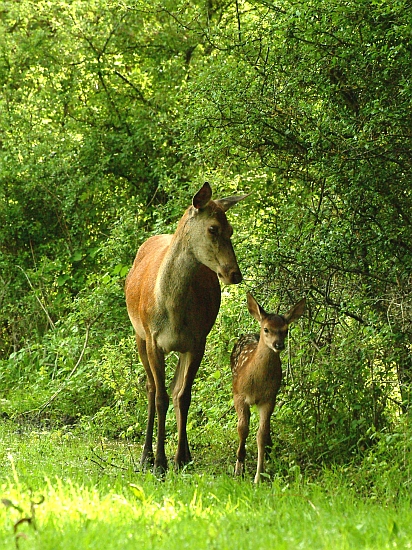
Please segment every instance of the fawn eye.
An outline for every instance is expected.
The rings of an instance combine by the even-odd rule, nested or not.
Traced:
[[[264,330],[264,331],[267,335],[269,332],[268,328],[265,327]]]

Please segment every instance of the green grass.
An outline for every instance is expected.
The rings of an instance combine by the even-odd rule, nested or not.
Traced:
[[[384,503],[377,498],[360,497],[343,476],[329,471],[316,482],[303,479],[298,470],[290,480],[278,478],[255,487],[249,479],[236,480],[225,472],[227,465],[223,465],[221,472],[212,475],[196,463],[191,470],[176,474],[170,470],[162,482],[149,473],[134,473],[132,456],[139,457],[140,449],[122,442],[92,441],[65,431],[17,430],[11,423],[0,426],[0,498],[4,499],[0,509],[0,549],[42,550],[117,549],[219,549],[355,549],[412,548],[412,509],[406,496]],[[34,525],[26,522],[16,525],[21,518],[34,516]]]

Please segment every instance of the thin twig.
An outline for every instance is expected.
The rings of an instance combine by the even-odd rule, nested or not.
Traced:
[[[239,45],[242,41],[241,24],[240,16],[238,0],[236,0],[236,13],[238,32],[238,39]]]
[[[130,457],[133,468],[134,473],[135,472],[139,471],[139,469],[136,463],[132,452],[129,445],[127,445],[128,450]]]
[[[90,457],[90,461],[94,463],[100,467],[101,469],[105,469],[103,465],[105,465],[118,469],[126,471],[128,468],[114,464],[114,463],[107,460],[98,455],[95,450],[91,447],[91,451],[93,454],[98,460],[98,461]]]
[[[160,184],[159,184],[156,189],[152,197],[146,206],[146,208],[149,208],[153,202],[159,190],[160,186]]]
[[[48,406],[52,403],[57,396],[61,393],[66,386],[71,377],[72,377],[78,368],[82,360],[88,344],[91,326],[94,324],[101,315],[100,313],[93,321],[86,325],[86,332],[85,339],[82,350],[78,359],[75,365],[65,380],[58,389],[38,410],[39,414]]]
[[[50,324],[53,329],[55,329],[55,326],[46,308],[43,304],[39,297],[37,296],[36,291],[31,282],[28,276],[24,270],[23,269],[23,268],[17,265],[16,267],[20,269],[22,271],[26,278],[28,282],[30,287],[33,291],[36,298],[41,308],[44,312],[45,313]]]

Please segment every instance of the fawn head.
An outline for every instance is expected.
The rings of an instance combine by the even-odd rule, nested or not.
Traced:
[[[306,299],[304,298],[291,308],[288,313],[284,315],[270,314],[265,311],[258,303],[250,293],[247,294],[247,305],[250,313],[261,325],[260,340],[264,342],[267,347],[276,353],[285,349],[285,342],[288,332],[289,325],[301,317],[305,309]]]

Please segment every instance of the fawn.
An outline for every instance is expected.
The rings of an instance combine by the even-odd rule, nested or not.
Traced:
[[[237,452],[237,460],[235,470],[235,475],[243,475],[246,451],[245,444],[249,432],[250,410],[250,405],[256,405],[259,411],[260,420],[257,435],[258,458],[257,469],[254,482],[258,483],[264,470],[264,455],[272,446],[270,431],[270,418],[274,409],[277,394],[281,384],[282,374],[280,353],[284,348],[289,325],[301,317],[304,311],[306,302],[305,298],[300,301],[285,315],[269,314],[257,302],[249,292],[247,298],[247,304],[250,314],[260,323],[261,329],[260,334],[248,334],[241,336],[233,349],[230,360],[232,372],[234,404],[238,418],[239,446]]]

